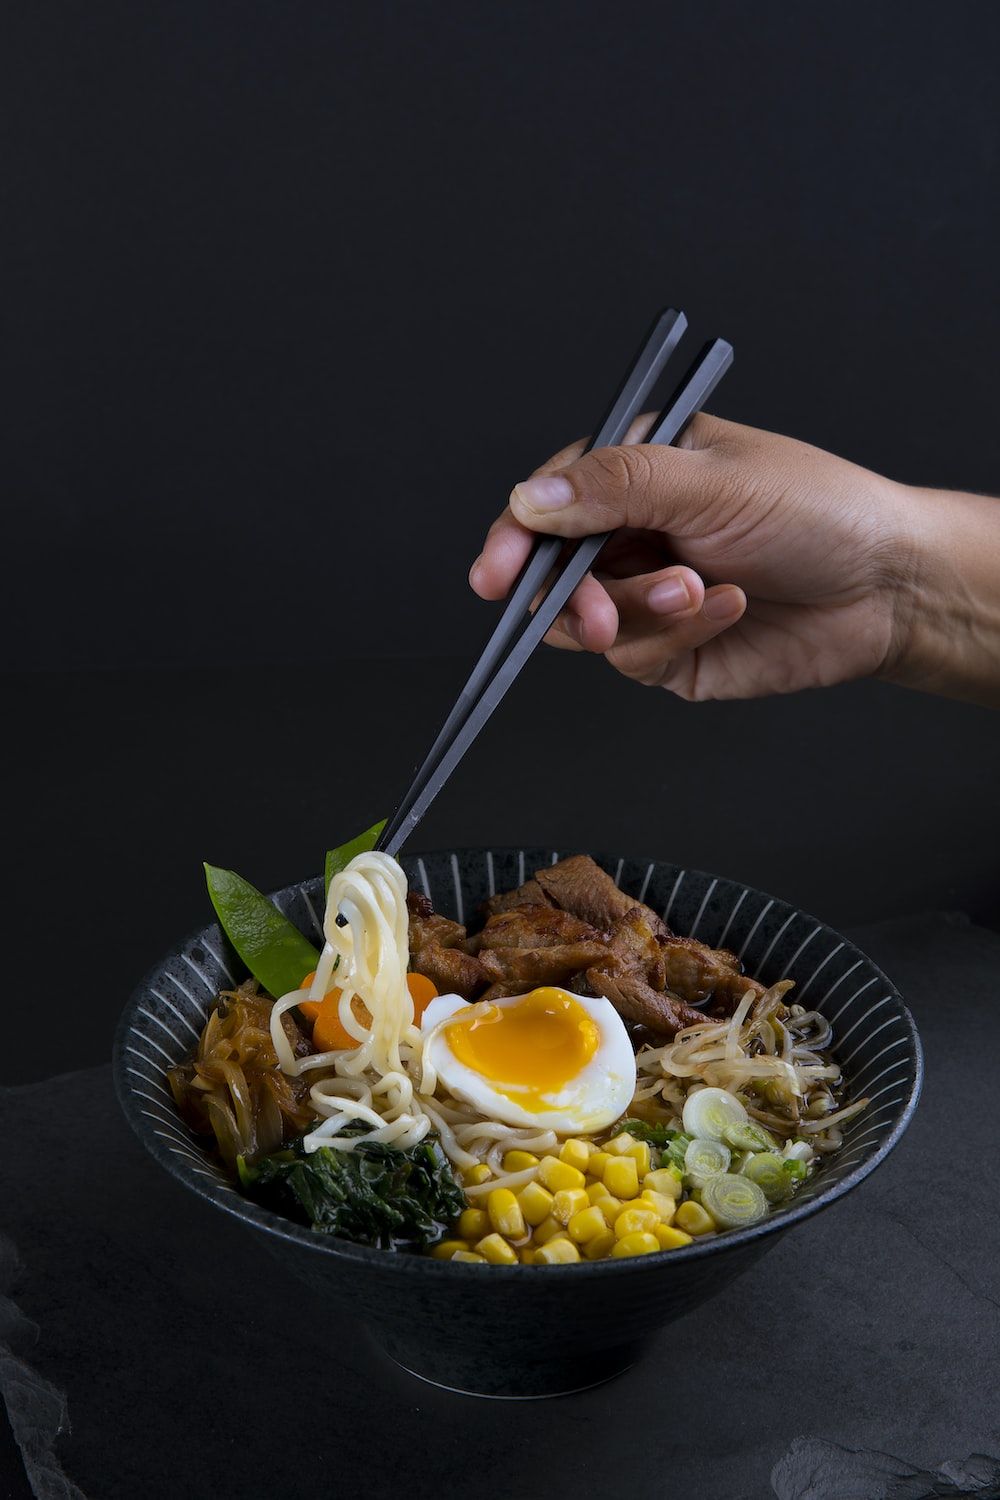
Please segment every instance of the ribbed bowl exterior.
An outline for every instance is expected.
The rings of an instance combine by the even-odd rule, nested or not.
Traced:
[[[295,1226],[238,1194],[199,1138],[189,1132],[175,1112],[163,1072],[192,1049],[219,989],[236,983],[244,972],[217,925],[208,926],[179,943],[142,981],[122,1013],[114,1049],[115,1084],[125,1115],[147,1149],[171,1174],[218,1207],[236,1216],[316,1294],[318,1307],[363,1320],[393,1358],[426,1378],[458,1389],[510,1397],[553,1394],[593,1383],[630,1363],[642,1341],[664,1324],[704,1300],[757,1259],[788,1228],[857,1187],[896,1144],[916,1105],[923,1069],[916,1027],[901,997],[877,967],[846,939],[790,905],[732,881],[658,861],[594,855],[625,891],[658,910],[674,930],[738,952],[748,973],[766,982],[795,979],[795,998],[829,1017],[849,1099],[867,1094],[870,1106],[844,1127],[844,1146],[792,1201],[761,1224],[677,1250],[645,1257],[552,1267],[479,1267],[366,1249]],[[410,886],[426,893],[441,912],[467,922],[487,896],[523,882],[533,870],[575,851],[506,848],[441,851],[403,858]],[[276,892],[276,904],[308,935],[321,939],[322,881],[318,878]]]

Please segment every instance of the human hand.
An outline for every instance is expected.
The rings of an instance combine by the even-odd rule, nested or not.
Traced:
[[[514,489],[469,576],[473,589],[486,600],[506,595],[540,532],[572,539],[611,530],[615,533],[546,639],[560,648],[601,653],[624,675],[693,700],[750,697],[828,684],[876,673],[892,676],[909,638],[923,513],[917,492],[801,442],[700,414],[675,448],[638,443],[652,418],[640,419],[625,446],[584,452],[581,442],[565,449]]]

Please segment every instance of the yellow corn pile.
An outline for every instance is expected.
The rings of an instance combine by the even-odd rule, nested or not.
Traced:
[[[649,1145],[625,1132],[600,1145],[574,1137],[563,1143],[559,1155],[539,1158],[522,1150],[509,1151],[503,1160],[504,1173],[532,1171],[532,1178],[516,1192],[500,1187],[486,1194],[484,1207],[470,1207],[459,1217],[454,1235],[432,1248],[434,1258],[503,1265],[567,1263],[646,1254],[690,1244],[694,1236],[714,1230],[715,1224],[694,1201],[679,1205],[682,1175],[673,1167],[652,1168]],[[466,1183],[479,1185],[489,1180],[489,1169],[481,1165],[466,1175]]]

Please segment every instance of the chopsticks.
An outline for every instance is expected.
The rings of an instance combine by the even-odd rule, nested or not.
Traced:
[[[415,828],[600,553],[611,532],[580,539],[532,614],[531,606],[555,566],[565,544],[561,537],[540,538],[529,558],[491,636],[409,788],[383,830],[377,848],[395,855]],[[658,316],[639,349],[588,449],[621,444],[688,326],[683,313],[668,308]],[[734,360],[732,346],[720,338],[705,344],[643,441],[649,444],[674,444],[717,386]]]

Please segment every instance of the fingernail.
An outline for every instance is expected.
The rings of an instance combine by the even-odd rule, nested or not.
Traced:
[[[682,579],[675,577],[660,581],[651,588],[647,596],[647,602],[652,611],[665,614],[678,611],[688,606],[690,602],[690,597],[686,586]]]
[[[702,609],[704,615],[707,619],[719,621],[733,615],[737,612],[736,599],[732,593],[728,591],[723,593],[706,595]]]
[[[563,621],[563,627],[567,635],[578,644],[582,645],[582,622],[576,617],[572,615],[565,615]]]
[[[569,480],[560,475],[536,476],[515,486],[511,498],[517,497],[521,504],[528,509],[540,513],[557,510],[565,507],[573,501],[573,489]]]

